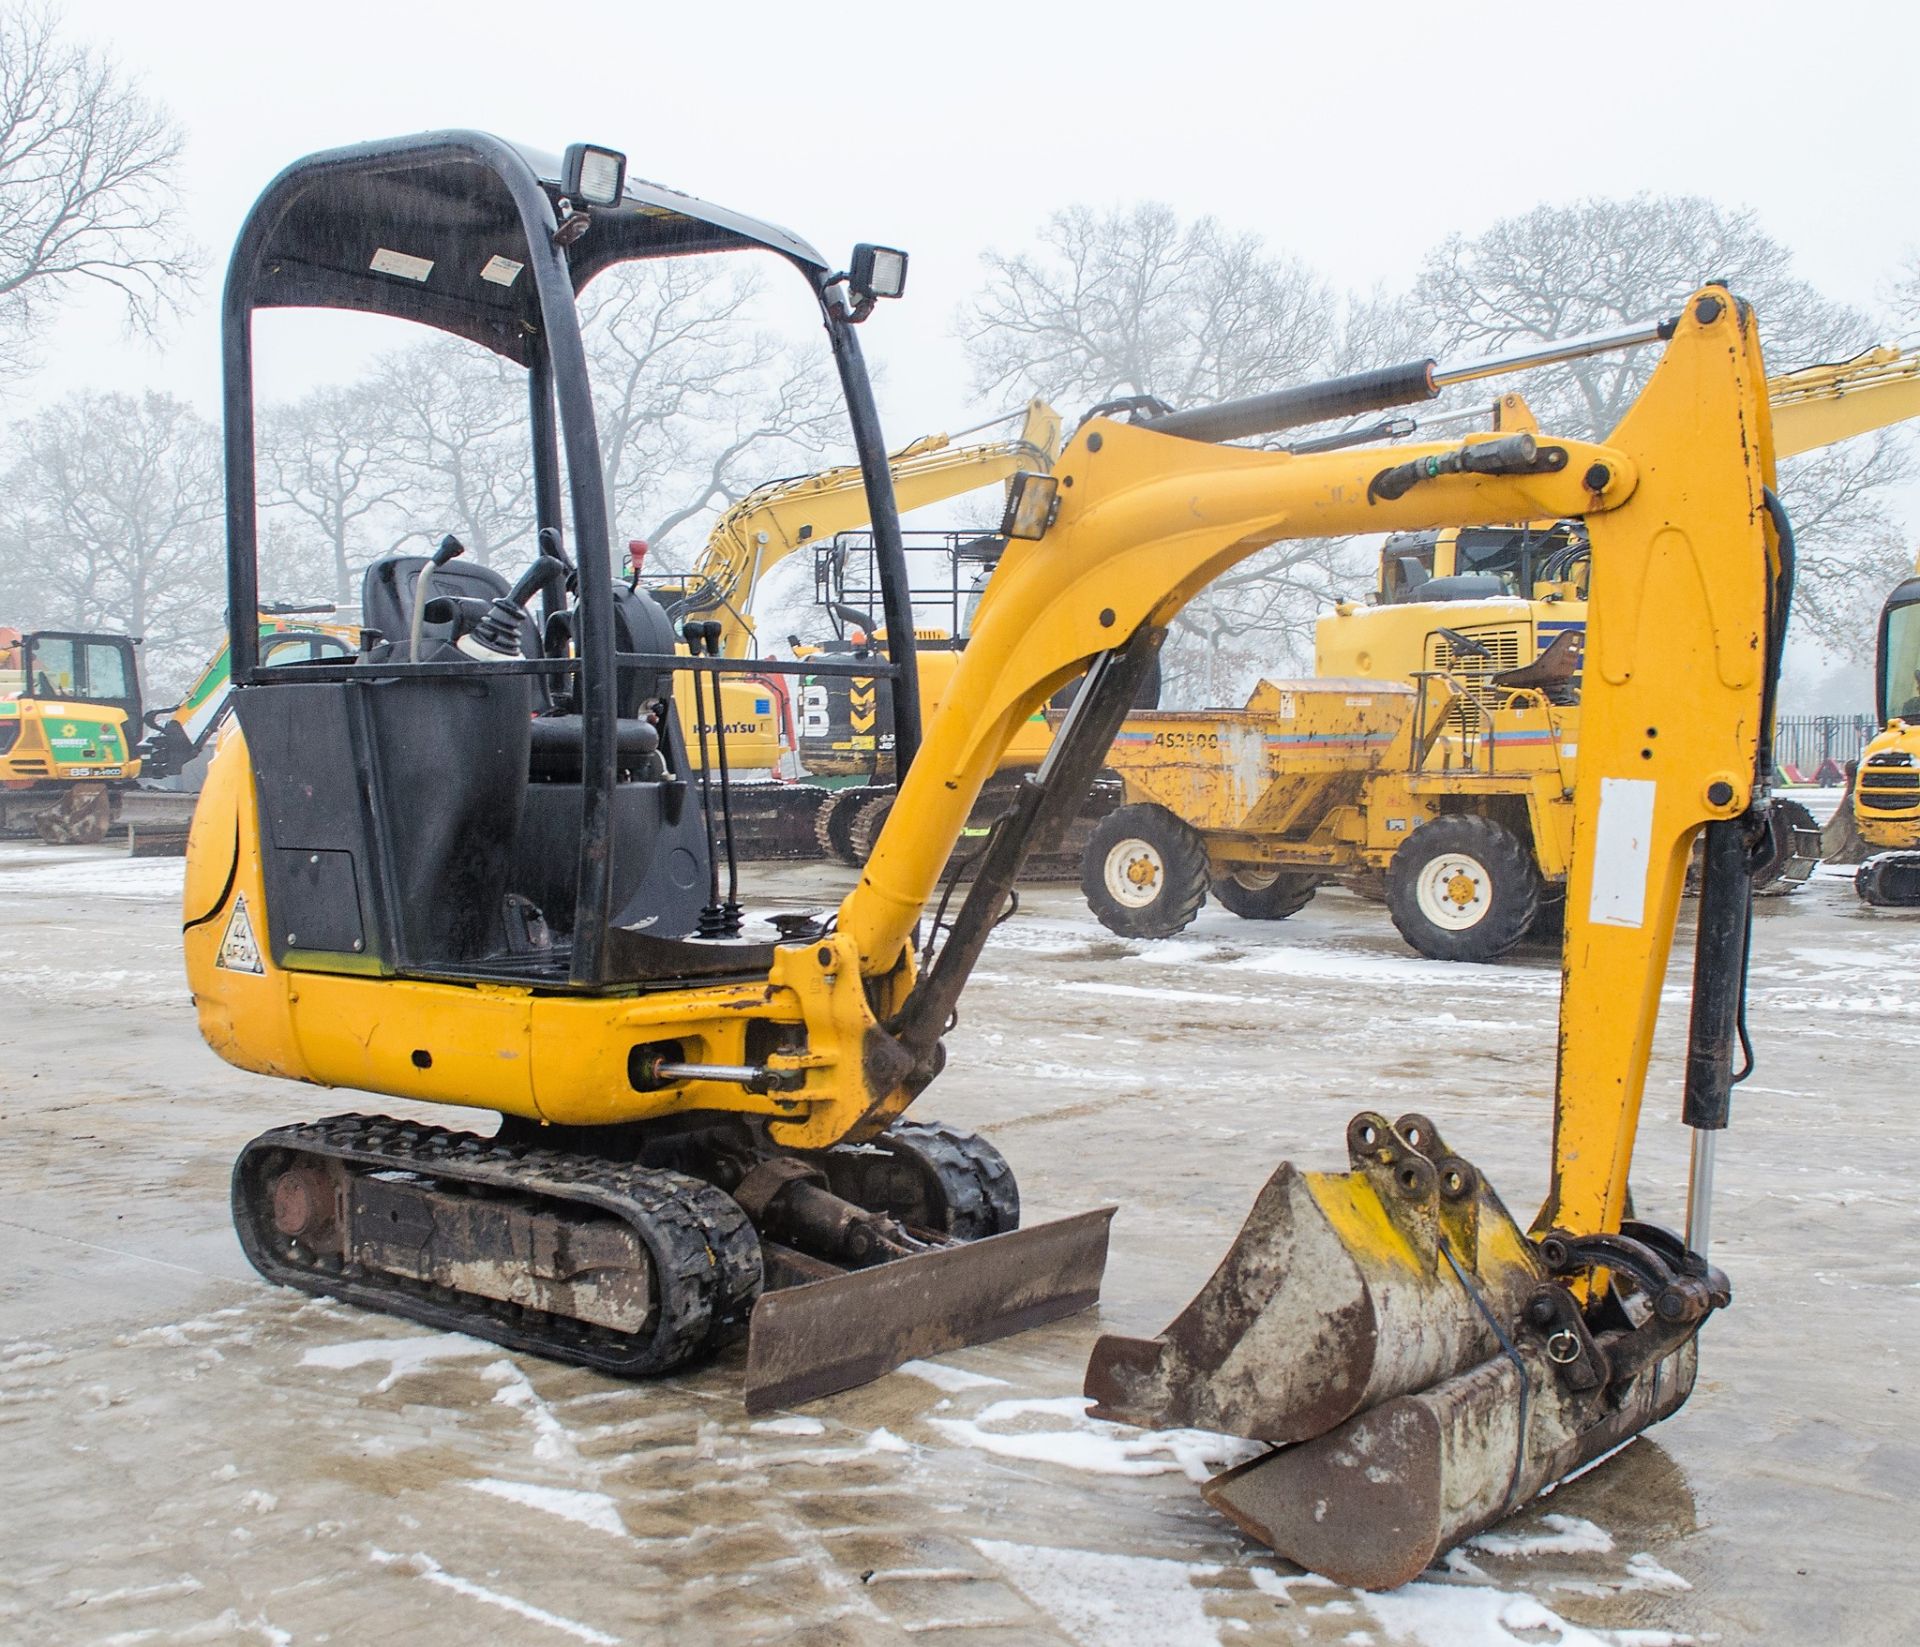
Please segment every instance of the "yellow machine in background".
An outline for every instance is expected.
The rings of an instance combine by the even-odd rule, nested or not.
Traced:
[[[186,967],[208,1044],[242,1068],[503,1115],[493,1140],[369,1115],[273,1129],[236,1162],[231,1207],[247,1255],[270,1279],[619,1373],[661,1373],[705,1356],[749,1315],[749,1403],[803,1400],[944,1347],[1059,1316],[1097,1296],[1108,1209],[1022,1231],[1007,1164],[981,1139],[903,1117],[940,1073],[963,985],[1006,907],[1022,857],[1079,803],[1176,612],[1215,576],[1287,536],[1584,517],[1596,559],[1548,1202],[1528,1235],[1425,1118],[1356,1117],[1346,1176],[1280,1171],[1197,1312],[1158,1341],[1102,1340],[1088,1378],[1103,1411],[1135,1423],[1195,1423],[1290,1445],[1210,1489],[1240,1524],[1333,1579],[1389,1584],[1684,1402],[1695,1378],[1697,1331],[1729,1291],[1706,1257],[1713,1138],[1726,1123],[1748,922],[1752,836],[1766,828],[1769,725],[1791,581],[1791,540],[1776,501],[1764,375],[1751,311],[1717,287],[1690,299],[1645,390],[1607,441],[1471,439],[1296,455],[1217,444],[1409,397],[1436,380],[1431,361],[1132,424],[1088,419],[1052,472],[1015,479],[996,568],[944,705],[919,735],[904,590],[887,585],[902,785],[866,868],[830,922],[779,909],[765,926],[693,918],[671,870],[698,842],[672,698],[681,676],[724,673],[724,661],[673,656],[658,605],[612,585],[598,465],[568,469],[580,572],[563,656],[523,651],[517,609],[554,575],[539,565],[458,620],[445,652],[297,671],[258,669],[250,623],[232,630],[237,728],[221,741],[196,818],[185,891]],[[841,271],[785,232],[624,176],[624,156],[582,145],[558,163],[475,133],[439,133],[314,157],[281,173],[244,226],[228,277],[227,429],[251,428],[250,316],[280,298],[418,319],[497,350],[553,383],[553,419],[535,413],[536,460],[597,447],[574,289],[612,262],[704,249],[782,257],[819,296],[886,558],[900,569],[884,447],[853,328],[904,283],[904,254],[863,246]],[[1687,1238],[1624,1219],[1637,1121],[1690,846],[1705,829],[1706,861],[1684,1115],[1697,1139]],[[1067,683],[1085,675],[1046,760],[996,830],[958,912],[925,921],[953,845],[1018,728]],[[257,557],[250,443],[229,441],[230,578],[247,611]],[[430,295],[370,276],[363,247],[400,241],[446,277]],[[487,250],[526,266],[517,294],[483,286]],[[556,236],[562,201],[591,224]]]
[[[1888,595],[1879,619],[1875,671],[1877,711],[1884,729],[1867,744],[1859,763],[1850,797],[1854,826],[1870,855],[1855,872],[1855,887],[1865,902],[1884,907],[1920,907],[1920,569],[1903,581]]]
[[[22,634],[9,630],[0,635],[0,831],[31,829],[51,844],[85,844],[103,840],[113,824],[117,792],[130,787],[143,771],[137,747],[142,702],[135,640],[124,635],[49,630]]]
[[[757,783],[733,799],[740,848],[747,857],[806,855],[821,848],[825,816],[833,798],[816,780],[864,770],[826,757],[808,729],[831,718],[837,703],[842,721],[864,710],[869,751],[877,739],[873,728],[887,719],[876,680],[802,679],[797,697],[785,676],[772,673],[717,678],[722,732],[716,733],[711,709],[698,719],[691,694],[681,695],[677,708],[696,771],[717,758],[722,734],[731,772],[782,781]],[[714,626],[706,643],[712,655],[741,660],[758,655],[759,641],[748,608],[763,579],[798,550],[814,551],[868,522],[867,490],[857,464],[763,484],[732,505],[717,521],[694,568],[683,580],[650,586],[680,628],[689,620]],[[901,449],[889,459],[898,507],[903,512],[933,505],[1001,481],[1024,469],[1046,469],[1059,453],[1062,432],[1059,417],[1044,401],[1033,400],[1021,415],[1018,430],[1004,439],[963,444],[945,433],[925,436]],[[943,672],[930,656],[926,690],[936,697]],[[878,626],[872,648],[884,652],[884,626]]]
[[[814,548],[869,522],[870,511],[864,478],[858,465],[847,465],[807,476],[764,483],[728,508],[714,525],[699,561],[683,581],[652,587],[674,616],[714,616],[722,623],[721,656],[751,658],[756,648],[755,626],[746,609],[762,579],[796,551]],[[1005,480],[1023,470],[1049,468],[1061,451],[1061,418],[1042,400],[1027,405],[1016,433],[1002,440],[960,446],[946,433],[927,435],[900,449],[888,459],[898,512],[905,514]]]
[[[1530,935],[1555,936],[1573,848],[1574,771],[1581,742],[1581,669],[1592,553],[1579,521],[1537,520],[1525,525],[1391,535],[1381,550],[1378,605],[1343,604],[1317,622],[1314,679],[1263,683],[1245,709],[1137,717],[1122,730],[1112,765],[1125,781],[1127,804],[1102,822],[1083,860],[1082,889],[1104,925],[1127,936],[1159,937],[1184,929],[1210,894],[1243,918],[1279,919],[1298,911],[1329,877],[1386,901],[1397,928],[1416,951],[1436,959],[1493,961]],[[1776,376],[1768,384],[1778,456],[1790,457],[1920,415],[1920,356],[1882,347],[1845,362]],[[1787,888],[1806,878],[1819,858],[1818,823],[1799,801],[1781,801],[1779,831],[1758,884]],[[1330,738],[1287,707],[1330,702],[1326,684],[1375,683],[1359,723]],[[1494,430],[1515,439],[1538,426],[1522,399],[1509,393],[1493,406]],[[1414,688],[1412,709],[1377,688],[1389,681]],[[1411,743],[1395,740],[1392,722],[1411,712]]]

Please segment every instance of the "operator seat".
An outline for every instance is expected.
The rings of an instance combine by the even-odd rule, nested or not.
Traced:
[[[406,661],[418,576],[427,556],[389,553],[368,564],[362,579],[362,623],[365,628],[379,631],[388,648],[381,661]],[[436,597],[477,599],[487,603],[509,593],[509,583],[499,572],[478,563],[455,559],[436,569],[429,581],[429,602]],[[454,657],[452,623],[428,621],[422,625],[422,661],[437,661]],[[523,656],[537,660],[542,654],[532,615],[523,615],[520,627],[520,648]]]

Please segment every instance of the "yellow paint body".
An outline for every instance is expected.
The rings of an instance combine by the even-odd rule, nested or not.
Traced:
[[[1864,747],[1851,799],[1856,827],[1864,844],[1877,850],[1908,850],[1920,848],[1920,791],[1906,786],[1906,781],[1920,764],[1920,726],[1896,717]],[[1875,767],[1875,757],[1907,756],[1903,767]]]
[[[1280,539],[1586,515],[1597,568],[1565,968],[1555,1190],[1558,1221],[1578,1231],[1617,1219],[1688,842],[1704,820],[1736,814],[1748,800],[1759,729],[1769,548],[1759,494],[1773,474],[1763,377],[1751,321],[1718,292],[1691,305],[1645,393],[1607,444],[1560,440],[1568,459],[1557,472],[1519,476],[1449,475],[1417,485],[1397,501],[1369,500],[1369,479],[1383,466],[1451,450],[1443,444],[1295,455],[1197,443],[1097,418],[1082,426],[1059,464],[1059,515],[1043,539],[1010,544],[981,601],[973,632],[857,886],[842,903],[832,938],[782,947],[765,978],[564,997],[515,988],[355,974],[349,958],[315,958],[311,970],[280,970],[260,943],[258,973],[217,964],[245,896],[255,941],[267,928],[255,795],[241,734],[227,733],[194,822],[186,896],[188,972],[208,1042],[236,1064],[309,1080],[580,1124],[725,1108],[766,1115],[778,1143],[811,1148],[874,1132],[911,1101],[883,1027],[913,983],[909,940],[978,796],[1015,737],[1053,693],[1143,626],[1159,626],[1223,571]],[[697,1080],[643,1093],[627,1075],[631,1049],[671,1038],[695,1061],[740,1061],[754,1022],[803,1026],[805,1050],[764,1060],[802,1073],[800,1090],[766,1095]],[[1638,890],[1644,917],[1630,927],[1590,919],[1602,783],[1619,776],[1656,785]],[[1705,799],[1714,778],[1732,785],[1727,805]],[[1599,463],[1609,478],[1597,494],[1582,479]]]

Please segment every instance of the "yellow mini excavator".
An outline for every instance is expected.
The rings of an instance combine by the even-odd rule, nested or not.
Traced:
[[[844,830],[828,824],[828,811],[865,798],[821,783],[852,769],[815,759],[820,743],[806,734],[832,700],[845,720],[848,704],[863,694],[870,710],[867,745],[888,719],[883,681],[829,675],[791,687],[786,676],[770,671],[717,677],[718,716],[710,705],[696,724],[692,694],[681,694],[679,708],[695,773],[710,759],[731,769],[729,810],[739,854],[747,858],[802,857],[846,848]],[[689,617],[702,623],[702,647],[734,660],[758,656],[758,636],[748,609],[763,579],[797,550],[818,551],[869,521],[865,472],[856,464],[763,483],[731,506],[718,518],[696,563],[683,579],[651,584],[651,593],[682,628]],[[1009,478],[1018,471],[1049,468],[1061,449],[1061,419],[1044,401],[1034,400],[1018,416],[1018,429],[1000,438],[960,444],[960,436],[936,433],[912,441],[889,459],[897,513],[927,507]],[[934,653],[925,695],[938,702],[943,655]]]
[[[1844,805],[1850,807],[1854,828],[1867,854],[1854,875],[1856,891],[1867,904],[1883,907],[1920,907],[1920,565],[1888,594],[1879,617],[1875,658],[1876,709],[1882,729],[1865,747]]]
[[[576,578],[545,552],[512,587],[417,556],[370,568],[370,630],[403,636],[420,599],[430,645],[366,641],[354,662],[261,669],[251,621],[231,628],[236,723],[217,748],[194,824],[184,898],[186,964],[205,1038],[234,1064],[288,1078],[500,1113],[493,1138],[361,1114],[272,1129],[243,1149],[231,1181],[239,1240],[262,1274],[287,1284],[622,1374],[684,1366],[748,1325],[746,1399],[755,1409],[853,1385],[911,1357],[1054,1318],[1098,1296],[1108,1209],[1025,1229],[1007,1164],[983,1139],[904,1115],[942,1068],[963,985],[1007,906],[1022,857],[1077,808],[1180,606],[1229,566],[1286,537],[1581,516],[1595,540],[1594,612],[1550,1200],[1530,1235],[1423,1118],[1358,1117],[1348,1174],[1278,1173],[1207,1295],[1161,1342],[1102,1341],[1088,1378],[1105,1411],[1139,1423],[1192,1422],[1289,1445],[1213,1489],[1240,1522],[1327,1574],[1384,1583],[1680,1404],[1692,1384],[1697,1329],[1729,1292],[1705,1258],[1712,1137],[1725,1123],[1742,994],[1749,865],[1767,825],[1767,726],[1790,581],[1791,543],[1775,502],[1764,374],[1751,312],[1721,287],[1690,299],[1644,392],[1607,442],[1508,436],[1291,454],[1222,443],[1419,398],[1436,376],[1425,360],[1200,410],[1084,422],[1053,471],[1015,479],[1002,528],[1008,539],[941,708],[922,731],[886,460],[856,327],[906,276],[903,254],[861,246],[842,271],[776,227],[628,177],[618,152],[578,145],[559,162],[468,131],[325,152],[285,170],[252,210],[230,264],[225,309],[230,611],[252,614],[257,590],[250,339],[254,311],[277,304],[371,309],[459,334],[528,369],[543,545],[558,545],[564,451]],[[783,909],[753,923],[707,871],[702,814],[725,797],[693,790],[672,695],[737,663],[679,652],[659,604],[614,582],[575,291],[618,261],[693,252],[780,257],[812,287],[839,368],[882,561],[890,657],[852,666],[891,679],[901,788],[859,882],[829,919]],[[1655,1015],[1691,839],[1705,826],[1707,855],[1685,1115],[1699,1141],[1687,1239],[1626,1219],[1626,1185]],[[1045,760],[995,827],[963,899],[926,917],[954,842],[1010,739],[1055,692],[1084,675]],[[537,593],[566,619],[536,627],[523,611]]]

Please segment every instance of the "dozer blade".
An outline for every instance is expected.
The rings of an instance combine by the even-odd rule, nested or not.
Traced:
[[[749,1413],[765,1412],[864,1384],[909,1360],[999,1338],[1070,1315],[1097,1303],[1106,1260],[1112,1207],[766,1293],[753,1307],[744,1400]]]
[[[1429,1120],[1361,1114],[1348,1127],[1351,1172],[1306,1174],[1282,1163],[1214,1276],[1169,1327],[1156,1339],[1100,1338],[1085,1379],[1093,1415],[1151,1428],[1197,1427],[1279,1444],[1279,1450],[1220,1475],[1204,1489],[1210,1503],[1287,1558],[1338,1582],[1377,1589],[1411,1580],[1443,1550],[1499,1519],[1552,1482],[1678,1408],[1693,1385],[1697,1320],[1726,1297],[1725,1282],[1656,1231],[1610,1241],[1608,1262],[1637,1264],[1661,1291],[1659,1318],[1607,1314],[1610,1331],[1594,1332],[1558,1275],[1602,1267],[1584,1243],[1556,1235],[1532,1244],[1469,1163],[1447,1152]]]

